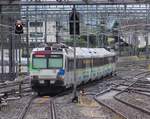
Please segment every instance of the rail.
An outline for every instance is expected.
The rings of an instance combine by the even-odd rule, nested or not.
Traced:
[[[50,109],[51,119],[57,119],[55,106],[55,102],[54,99],[51,98],[50,101]]]
[[[36,97],[34,94],[33,98],[32,96],[29,101],[25,106],[23,110],[20,114],[17,119],[24,119],[26,114],[27,113],[32,102]]]
[[[29,81],[27,80],[20,80],[18,81],[14,81],[5,83],[1,83],[0,86],[0,100],[5,100],[3,99],[7,100],[8,96],[16,94],[19,96],[21,96],[23,92],[26,92],[31,91],[31,87]]]
[[[129,106],[134,107],[137,109],[143,111],[141,112],[145,112],[149,114],[150,114],[150,111],[145,109],[139,109],[141,108],[132,104],[130,104],[120,99],[117,96],[124,92],[128,92],[134,84],[135,84],[139,81],[141,81],[140,79],[144,77],[145,77],[145,76],[150,74],[150,71],[143,71],[145,72],[141,72],[137,74],[133,77],[131,77],[135,79],[134,80],[133,82],[130,83],[132,84],[126,85],[128,87],[122,90],[118,90],[114,88],[116,85],[116,87],[122,84],[122,83],[115,85],[115,86],[110,88],[95,95],[94,100],[95,98],[95,101],[104,106],[108,108],[117,114],[124,118],[128,119],[128,116],[126,115],[123,114],[125,113],[122,113],[114,109],[108,104],[104,103],[104,102],[99,100],[98,97],[99,96],[111,91],[111,90],[115,90],[119,92],[117,93],[113,96],[114,99],[123,103]],[[140,93],[139,91],[139,94],[147,95],[146,94]],[[127,79],[123,82],[125,82],[129,79]]]

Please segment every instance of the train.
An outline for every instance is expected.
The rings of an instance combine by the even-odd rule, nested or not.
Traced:
[[[31,80],[31,86],[33,90],[39,94],[43,93],[44,92],[54,91],[59,88],[63,89],[64,88],[68,88],[73,86],[74,84],[74,49],[76,50],[76,84],[79,85],[83,83],[86,83],[93,80],[100,79],[108,75],[112,75],[116,68],[116,54],[115,52],[111,52],[107,50],[104,48],[89,48],[77,47],[73,48],[73,47],[65,45],[66,44],[52,44],[54,45],[35,48],[32,51],[30,55],[30,68],[29,68]]]

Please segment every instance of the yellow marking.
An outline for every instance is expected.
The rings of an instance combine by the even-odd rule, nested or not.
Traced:
[[[43,96],[43,98],[49,98],[49,96]]]

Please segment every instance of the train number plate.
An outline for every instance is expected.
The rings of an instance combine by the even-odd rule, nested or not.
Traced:
[[[40,80],[40,82],[39,80],[40,84],[44,84],[44,80]]]

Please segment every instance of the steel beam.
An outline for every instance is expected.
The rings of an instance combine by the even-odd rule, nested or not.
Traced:
[[[104,0],[99,1],[97,0],[98,1],[93,0],[95,1],[90,1],[87,3],[83,1],[66,1],[62,2],[52,1],[35,1],[37,2],[33,1],[28,1],[30,2],[22,1],[23,2],[15,1],[10,3],[7,1],[0,1],[0,5],[5,5],[3,6],[12,5],[10,6],[15,5],[19,5],[28,6],[32,5],[30,6],[35,5],[88,5],[86,4],[91,5],[109,5],[107,4],[112,5],[117,5],[132,4],[149,4],[150,2],[150,1],[146,0],[137,1],[135,0],[125,0],[121,1],[117,0],[113,2],[110,2],[110,0],[106,0],[108,1]]]

